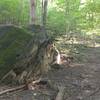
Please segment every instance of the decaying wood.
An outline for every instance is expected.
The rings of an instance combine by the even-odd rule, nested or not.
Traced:
[[[46,40],[38,45],[39,46],[36,46],[37,44],[35,46],[35,51],[34,49],[33,51],[34,47],[33,48],[31,51],[31,53],[27,52],[29,53],[29,55],[25,54],[28,55],[13,66],[16,66],[2,78],[1,81],[8,80],[6,79],[10,76],[12,77],[11,80],[11,81],[15,81],[16,83],[16,81],[20,84],[29,83],[33,81],[33,80],[37,80],[42,74],[47,73],[50,68],[50,64],[51,64],[53,60],[53,56],[55,51],[55,46],[54,48],[53,43],[52,41],[48,39],[49,40]]]

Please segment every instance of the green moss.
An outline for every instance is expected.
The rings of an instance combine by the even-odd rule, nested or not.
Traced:
[[[32,37],[28,32],[23,29],[16,27],[12,26],[8,26],[4,27],[5,26],[1,27],[0,28],[0,76],[1,78],[3,74],[12,69],[13,65],[16,63],[17,59],[16,60],[17,55],[21,55],[25,50],[27,44],[28,44]]]

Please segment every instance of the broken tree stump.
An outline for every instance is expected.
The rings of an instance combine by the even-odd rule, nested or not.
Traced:
[[[14,82],[18,84],[22,84],[27,83],[31,81],[36,80],[43,74],[47,72],[48,72],[49,68],[50,70],[50,65],[52,57],[51,58],[53,51],[54,53],[55,49],[53,46],[50,46],[54,44],[53,43],[50,39],[48,39],[38,45],[37,51],[36,49],[33,53],[32,55],[32,52],[30,57],[30,55],[23,59],[19,62],[14,65],[15,67],[4,76],[1,80],[1,81],[8,80],[10,76],[11,83],[12,82]]]

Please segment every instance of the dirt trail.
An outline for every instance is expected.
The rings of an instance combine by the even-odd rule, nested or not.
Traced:
[[[89,48],[86,50],[88,51],[83,54],[87,57],[85,58],[84,56],[84,59],[86,59],[85,62],[81,62],[80,64],[73,64],[73,67],[68,69],[72,69],[68,71],[72,72],[72,76],[70,78],[72,77],[74,79],[71,81],[71,85],[72,84],[77,87],[74,88],[76,89],[75,92],[77,93],[73,93],[69,96],[70,97],[66,99],[71,100],[100,100],[100,47],[96,48]],[[74,89],[71,90],[74,91]]]
[[[83,64],[83,62],[79,63],[74,63],[69,67],[64,66],[62,69],[50,71],[48,74],[48,79],[51,80],[53,85],[64,85],[66,87],[66,91],[64,96],[64,100],[100,100],[100,47],[97,48],[89,48],[85,54],[87,57],[83,59],[87,59],[86,60]],[[0,97],[0,100],[54,100],[55,97],[57,92],[56,89],[45,88],[45,89],[36,90],[30,91],[31,90],[26,90],[21,92],[17,92],[12,94],[8,94]]]
[[[83,100],[100,100],[100,47],[97,48],[93,48],[88,51],[85,55],[89,56],[88,57],[87,61],[86,62],[85,64],[84,62],[84,69],[85,73],[84,78],[85,78],[83,82],[85,83],[83,85],[85,84],[90,85],[90,89],[87,89],[88,87],[85,89],[87,92],[89,92],[86,94],[90,96],[88,96]],[[85,80],[87,82],[84,82]],[[87,91],[87,90],[91,90],[89,91]],[[89,93],[90,92],[90,94]]]

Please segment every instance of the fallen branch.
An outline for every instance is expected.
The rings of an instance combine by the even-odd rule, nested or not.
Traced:
[[[0,96],[7,93],[16,91],[21,89],[25,89],[25,87],[29,89],[30,91],[30,87],[31,87],[35,84],[36,84],[40,82],[43,82],[41,81],[43,80],[39,79],[37,80],[36,80],[31,83],[26,84],[13,88],[5,90],[0,92]]]
[[[5,90],[0,92],[0,96],[7,93],[16,91],[22,89],[23,89],[27,86],[26,85],[23,85],[13,88]]]

